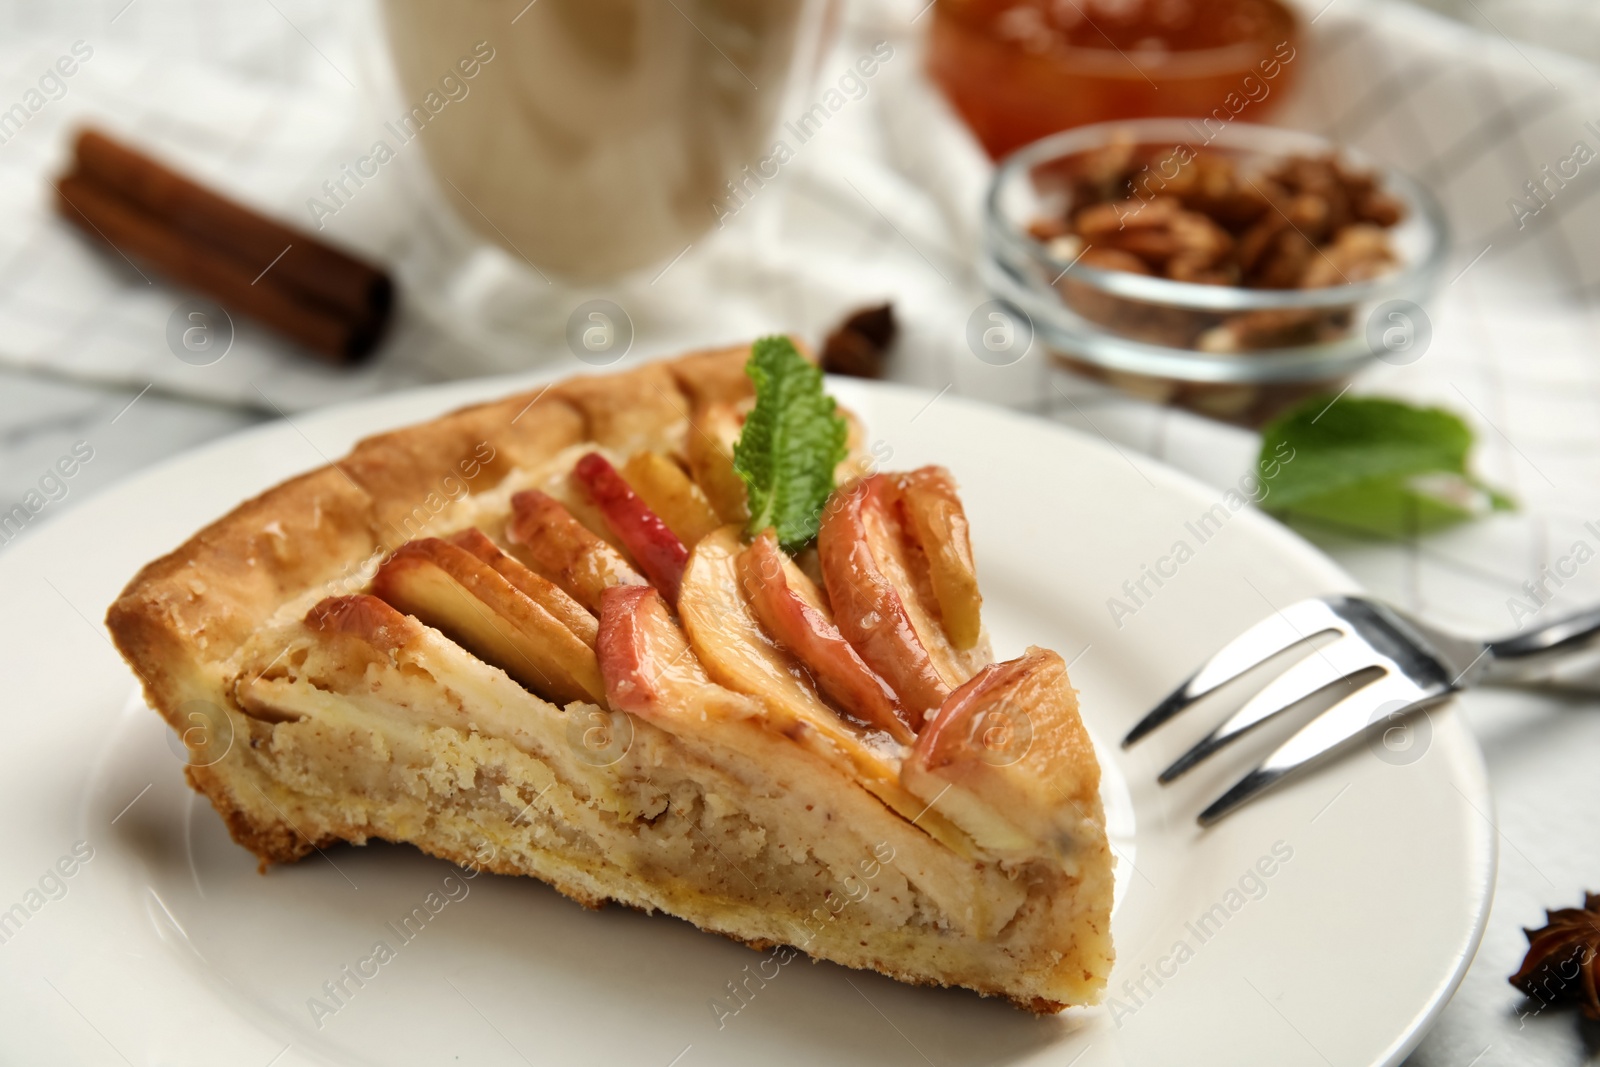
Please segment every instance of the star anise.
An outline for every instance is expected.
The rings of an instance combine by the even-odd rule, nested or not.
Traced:
[[[849,316],[826,338],[821,359],[823,369],[829,373],[874,379],[882,377],[887,350],[893,343],[897,334],[897,325],[891,303],[860,309]]]
[[[1600,894],[1586,893],[1584,907],[1547,911],[1547,924],[1541,929],[1524,931],[1529,941],[1529,949],[1521,967],[1508,981],[1528,996],[1546,1003],[1562,1000],[1576,1000],[1588,1018],[1600,1021]]]

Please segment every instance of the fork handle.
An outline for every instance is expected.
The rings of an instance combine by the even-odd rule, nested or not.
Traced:
[[[1483,681],[1494,683],[1531,683],[1555,680],[1550,677],[1551,669],[1600,643],[1600,606],[1564,618],[1536,629],[1487,642],[1489,663],[1482,677]]]

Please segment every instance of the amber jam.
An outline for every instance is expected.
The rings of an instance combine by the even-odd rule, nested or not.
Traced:
[[[1067,128],[1108,120],[1156,116],[1191,117],[1209,125],[1263,120],[1284,96],[1296,74],[1298,20],[1280,0],[937,0],[930,35],[928,59],[930,72],[990,154],[997,158],[1033,140]]]

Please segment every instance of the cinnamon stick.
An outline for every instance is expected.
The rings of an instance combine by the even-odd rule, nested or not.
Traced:
[[[187,178],[148,156],[93,129],[80,132],[75,148],[77,170],[161,222],[229,255],[254,277],[270,266],[274,282],[315,302],[329,304],[352,315],[387,313],[392,299],[392,284],[385,273],[303,232],[274,221]]]
[[[141,261],[177,283],[212,296],[232,311],[255,318],[330,361],[345,362],[358,358],[374,346],[384,321],[368,313],[357,318],[329,305],[309,302],[293,291],[273,284],[241,262],[156,219],[84,175],[72,174],[59,179],[56,186],[61,213],[134,260]]]

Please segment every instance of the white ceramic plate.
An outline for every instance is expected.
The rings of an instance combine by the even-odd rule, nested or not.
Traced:
[[[917,988],[801,958],[781,968],[732,1016],[725,986],[759,959],[746,949],[671,918],[611,908],[589,913],[532,880],[483,876],[470,881],[408,942],[388,927],[459,871],[402,846],[343,847],[261,876],[212,811],[187,790],[168,730],[139,701],[98,620],[131,573],[246,496],[343,452],[359,437],[529,384],[526,379],[459,384],[333,410],[244,434],[173,461],[72,511],[0,555],[0,677],[6,682],[0,796],[7,834],[0,865],[0,934],[0,1048],[9,1062],[212,1064],[761,1064],[1352,1065],[1398,1062],[1450,996],[1479,943],[1496,858],[1481,757],[1460,720],[1447,709],[1420,723],[1407,755],[1357,750],[1202,833],[1192,815],[1285,730],[1272,729],[1167,790],[1152,784],[1157,769],[1204,731],[1220,709],[1198,709],[1127,754],[1113,743],[1154,701],[1226,638],[1289,601],[1351,583],[1307,544],[1245,508],[1202,543],[1189,526],[1223,497],[1156,465],[1036,420],[901,389],[834,383],[896,469],[937,461],[956,471],[971,516],[990,626],[1002,656],[1039,642],[1070,659],[1087,721],[1105,755],[1108,806],[1122,862],[1115,930],[1119,959],[1106,1006],[1040,1019],[964,992]],[[1194,554],[1116,625],[1106,604],[1183,539]],[[328,1016],[307,1003],[384,940],[395,955]]]

